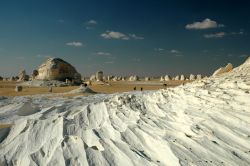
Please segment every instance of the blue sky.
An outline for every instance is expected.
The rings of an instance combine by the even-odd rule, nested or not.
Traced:
[[[25,69],[30,73],[49,57],[60,57],[71,63],[83,76],[88,75],[102,69],[106,74],[128,75],[133,74],[143,75],[184,74],[195,73],[208,74],[218,67],[230,62],[236,66],[243,62],[250,53],[250,38],[249,34],[250,26],[250,15],[249,10],[250,2],[241,0],[234,1],[224,0],[217,1],[213,0],[206,0],[202,1],[194,0],[118,0],[33,0],[1,0],[0,5],[0,74],[5,76],[17,74],[19,70]]]

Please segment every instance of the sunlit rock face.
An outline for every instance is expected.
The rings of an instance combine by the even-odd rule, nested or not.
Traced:
[[[213,74],[213,76],[217,76],[222,74],[225,73],[229,72],[233,69],[233,65],[230,63],[229,63],[224,67],[222,67],[216,70]]]
[[[74,78],[79,75],[79,74],[73,66],[67,62],[59,58],[50,58],[38,68],[38,74],[36,77],[36,79],[41,80],[55,80],[64,81],[67,79],[73,80],[76,79],[80,79],[77,77],[78,78]]]

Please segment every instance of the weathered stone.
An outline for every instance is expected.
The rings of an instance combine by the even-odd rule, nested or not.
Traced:
[[[90,77],[90,81],[96,81],[96,75],[91,75]]]
[[[16,86],[15,89],[16,92],[21,92],[23,88],[22,86]]]
[[[103,72],[101,71],[97,71],[96,74],[96,81],[103,81]]]
[[[162,75],[160,78],[161,83],[163,81],[165,81],[164,77]]]
[[[180,80],[183,81],[185,80],[185,76],[183,75],[181,75]]]
[[[165,75],[164,80],[166,81],[170,81],[171,79],[171,77],[169,75]]]
[[[180,80],[180,76],[178,75],[177,75],[174,80]]]
[[[129,81],[138,81],[139,79],[139,77],[135,75],[134,76],[130,76]]]
[[[150,81],[150,77],[145,77],[145,81]]]
[[[202,79],[202,75],[200,74],[199,74],[195,77],[198,79]]]
[[[230,72],[233,68],[233,65],[230,63],[229,63],[224,67],[222,67],[218,69],[214,72],[212,76],[216,76],[220,75],[224,73]]]
[[[38,74],[36,77],[36,79],[41,80],[53,80],[64,81],[67,79],[73,80],[74,79],[76,74],[79,74],[73,66],[67,62],[59,58],[50,58],[38,68]],[[79,80],[74,80],[77,81]]]
[[[26,71],[24,70],[23,70],[19,73],[18,78],[17,82],[18,80],[18,82],[25,81],[29,81],[29,77],[30,76],[26,75]]]
[[[195,75],[191,74],[190,75],[189,80],[195,80]]]

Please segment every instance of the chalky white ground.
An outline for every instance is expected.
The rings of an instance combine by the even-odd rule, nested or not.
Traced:
[[[170,166],[185,165],[205,165],[246,166],[250,165],[250,59],[247,62],[229,73],[195,82],[174,88],[165,90],[142,92],[135,92],[107,95],[99,94],[86,97],[76,97],[72,99],[58,98],[48,99],[44,97],[18,97],[11,99],[0,98],[0,124],[13,124],[12,128],[0,129],[0,165],[54,165],[98,165],[102,166],[109,165],[127,166],[132,165],[166,165]]]

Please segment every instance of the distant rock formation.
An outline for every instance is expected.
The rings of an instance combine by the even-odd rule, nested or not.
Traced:
[[[172,78],[168,75],[165,75],[164,81],[165,80],[166,81],[170,81],[171,79]]]
[[[38,74],[38,70],[33,70],[31,78],[33,80],[35,80],[39,73]]]
[[[185,80],[185,76],[183,75],[181,75],[180,80],[183,81]]]
[[[190,81],[195,80],[195,75],[191,74],[190,75],[189,80],[192,80]]]
[[[173,79],[176,80],[180,80],[180,76],[178,75]]]
[[[165,81],[164,77],[162,75],[160,78],[161,83],[163,81]]]
[[[36,77],[37,80],[53,80],[64,81],[67,79],[68,79],[75,82],[81,82],[80,75],[72,65],[65,61],[59,58],[50,58],[38,68],[38,74]],[[78,79],[80,80],[77,80]]]
[[[150,81],[150,77],[145,77],[145,81]]]
[[[199,79],[197,80],[202,79],[202,75],[200,74],[199,73],[196,77],[196,79]]]
[[[220,75],[224,73],[230,72],[233,68],[233,65],[230,63],[229,63],[224,67],[222,67],[218,69],[214,72],[212,76],[216,76]]]
[[[91,75],[90,77],[90,81],[96,81],[96,75]]]
[[[139,79],[139,77],[135,75],[134,76],[130,76],[129,81],[138,81]]]
[[[97,71],[96,74],[96,81],[103,81],[103,71]]]
[[[29,81],[29,77],[30,76],[26,75],[26,71],[24,70],[23,70],[19,73],[18,78],[20,79],[16,80],[19,82],[24,81]]]

